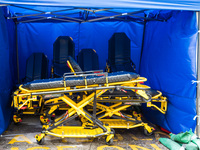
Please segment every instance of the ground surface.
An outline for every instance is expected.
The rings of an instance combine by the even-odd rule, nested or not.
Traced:
[[[123,129],[115,129],[116,134],[114,140],[114,146],[109,146],[105,145],[105,138],[100,138],[92,140],[87,139],[69,138],[65,138],[63,139],[55,137],[47,136],[45,138],[45,144],[41,146],[36,143],[34,136],[41,132],[42,127],[39,121],[39,116],[24,116],[22,124],[16,125],[12,122],[6,132],[3,133],[0,138],[0,150],[41,150],[45,149],[52,150],[105,150],[166,150],[167,148],[160,144],[158,140],[161,137],[167,137],[168,135],[158,130],[151,136],[145,136],[142,131],[142,130],[138,128],[132,129],[126,130],[128,129],[121,130]],[[79,122],[78,121],[71,123],[75,125]]]

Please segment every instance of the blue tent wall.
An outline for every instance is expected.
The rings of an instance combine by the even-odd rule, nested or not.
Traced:
[[[137,73],[139,70],[139,66],[141,51],[142,44],[143,28],[143,24],[141,24],[133,22],[97,22],[93,23],[87,23],[81,24],[80,29],[79,47],[80,49],[85,48],[94,48],[99,56],[99,61],[100,69],[105,69],[106,61],[108,57],[108,42],[112,35],[116,32],[125,32],[131,41],[131,58],[136,65],[136,69]]]
[[[13,88],[13,84],[16,78],[14,75],[16,64],[15,60],[16,56],[14,51],[15,49],[15,26],[12,20],[8,21],[4,18],[2,9],[0,9],[0,57],[0,72],[1,76],[0,81],[0,127],[0,134],[7,128],[11,120],[12,111],[11,106],[11,93]]]
[[[53,56],[53,44],[54,42],[58,36],[63,36],[68,35],[66,36],[71,36],[76,44],[75,49],[76,47],[76,51],[78,51],[77,48],[78,38],[79,24],[75,23],[21,23],[23,24],[19,24],[17,29],[18,31],[19,54],[19,63],[20,79],[22,79],[25,77],[26,67],[26,61],[29,56],[34,52],[43,52],[48,58],[50,63],[49,64],[49,68],[51,65],[52,60]],[[50,67],[49,70],[50,72]]]
[[[166,22],[148,22],[146,26],[145,35],[144,46],[142,58],[141,69],[140,74],[148,79],[147,83],[153,88],[161,91],[169,98],[168,109],[166,115],[162,115],[162,114],[156,111],[152,111],[148,109],[143,110],[146,117],[147,118],[154,123],[155,123],[174,133],[180,133],[178,132],[189,130],[190,128],[194,129],[196,125],[196,121],[193,120],[196,114],[196,84],[192,84],[192,80],[196,80],[196,50],[197,32],[197,28],[196,17],[195,12],[174,12],[173,17]]]
[[[148,83],[152,88],[160,90],[168,97],[169,101],[167,115],[162,115],[157,112],[145,109],[144,112],[149,120],[175,133],[193,128],[194,129],[196,122],[192,119],[196,114],[195,100],[196,96],[196,85],[191,82],[192,80],[196,80],[196,42],[197,36],[196,17],[194,12],[174,12],[173,17],[166,22],[148,22],[146,27],[144,48],[140,74],[148,78]],[[76,45],[76,55],[81,48],[95,48],[99,54],[100,60],[100,66],[103,70],[107,56],[107,48],[108,40],[114,32],[125,32],[132,41],[132,59],[136,64],[138,70],[139,56],[141,48],[142,39],[143,25],[131,22],[96,22],[94,23],[86,23],[82,24],[72,23],[26,23],[18,25],[20,72],[21,79],[24,77],[26,60],[33,52],[44,52],[52,61],[53,43],[58,36],[63,35],[68,35],[72,37]],[[10,102],[10,98],[13,82],[16,78],[16,70],[14,40],[14,23],[11,21],[6,21],[1,12],[0,13],[0,40],[1,44],[0,53],[0,57],[1,76],[0,80],[1,88],[0,93],[0,133],[5,130],[9,123],[11,115]]]
[[[29,56],[34,52],[44,52],[47,56],[51,62],[53,55],[53,44],[58,36],[71,36],[75,44],[75,51],[76,57],[80,49],[84,48],[91,48],[95,49],[98,55],[99,55],[100,69],[104,69],[106,64],[107,55],[108,49],[108,41],[111,37],[114,32],[125,32],[131,40],[131,57],[133,61],[137,67],[137,72],[139,69],[139,65],[141,50],[143,31],[143,24],[132,22],[120,22],[100,22],[79,24],[77,23],[22,23],[18,25],[18,33],[19,53],[19,57],[20,79],[22,79],[25,77],[26,65],[26,61]]]

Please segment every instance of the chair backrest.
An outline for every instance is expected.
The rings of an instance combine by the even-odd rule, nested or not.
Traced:
[[[130,44],[130,40],[125,33],[114,33],[110,39],[108,45],[109,45],[108,52],[108,58],[107,63],[109,64],[111,72],[122,71],[128,71],[135,72],[135,65],[131,60],[130,56],[131,56]]]
[[[53,45],[53,63],[63,64],[67,64],[66,63],[68,59],[68,56],[70,56],[74,58],[75,56],[75,45],[72,38],[68,36],[59,36],[56,40]]]
[[[67,66],[67,61],[69,56],[73,57],[74,59],[75,55],[75,45],[72,38],[68,36],[59,36],[56,40],[53,45],[53,76],[56,77],[62,77],[64,73],[70,72],[70,70]]]
[[[84,71],[99,70],[99,61],[98,56],[95,50],[93,49],[82,49],[78,54],[78,55],[77,59],[78,63],[82,69]]]
[[[32,81],[38,79],[43,79],[48,78],[48,60],[46,56],[45,57],[44,53],[34,53],[27,59],[26,64],[26,74],[25,81],[27,82]]]

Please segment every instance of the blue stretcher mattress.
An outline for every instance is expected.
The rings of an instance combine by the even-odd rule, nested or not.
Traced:
[[[51,88],[59,88],[64,87],[64,79],[62,78],[58,78],[54,79],[49,79],[37,80],[30,82],[27,83],[22,86],[24,88],[30,90],[48,89]],[[116,82],[129,81],[135,79],[139,77],[139,74],[138,74],[131,72],[126,72],[120,71],[122,72],[108,73],[108,82],[111,83]],[[67,77],[65,78],[66,84],[67,87],[82,86],[83,86],[85,85],[85,81],[84,77],[78,76],[80,77]],[[87,79],[87,85],[98,84],[105,84],[106,82],[106,76],[102,74],[103,75],[99,74],[97,75],[93,75],[87,76],[86,81]]]

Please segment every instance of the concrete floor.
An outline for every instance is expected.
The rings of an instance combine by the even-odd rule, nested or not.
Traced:
[[[52,150],[105,150],[159,150],[164,150],[168,149],[163,146],[163,145],[159,143],[158,139],[161,137],[168,137],[168,135],[158,130],[155,131],[154,135],[150,136],[145,136],[142,131],[142,130],[138,128],[132,129],[126,130],[128,129],[115,129],[114,146],[109,146],[105,145],[105,140],[103,137],[92,140],[87,139],[75,138],[65,138],[63,139],[55,137],[49,136],[45,136],[45,145],[38,145],[34,137],[37,134],[41,132],[42,126],[39,121],[39,116],[24,116],[22,123],[16,125],[12,122],[8,129],[1,135],[0,140],[0,150],[41,150],[45,149]],[[79,124],[77,120],[71,124],[75,125]]]

